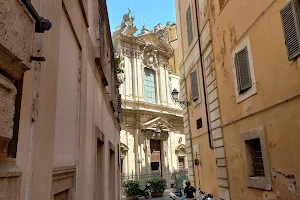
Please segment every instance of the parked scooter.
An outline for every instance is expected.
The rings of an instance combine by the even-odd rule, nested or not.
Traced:
[[[140,195],[138,196],[142,197],[146,197],[144,198],[148,199],[150,198],[149,190],[150,192],[150,186],[152,186],[148,183],[147,182],[144,189],[140,189]]]
[[[210,194],[207,194],[202,191],[199,189],[200,200],[213,200],[214,197]]]

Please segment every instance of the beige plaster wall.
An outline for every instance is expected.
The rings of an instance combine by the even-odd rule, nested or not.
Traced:
[[[80,50],[77,43],[70,24],[65,13],[61,7],[61,21],[60,26],[61,26],[59,54],[57,96],[56,116],[54,149],[53,156],[53,167],[60,167],[76,165],[76,152],[78,144],[77,139],[79,118],[78,114],[79,110],[78,111],[79,84],[78,79],[80,64]]]
[[[104,136],[105,151],[102,163],[105,163],[104,182],[110,178],[107,174],[110,169],[108,160],[110,148],[114,147],[115,155],[115,183],[120,185],[118,161],[119,127],[118,122],[115,117],[100,75],[98,67],[95,62],[95,37],[92,32],[98,30],[91,26],[91,30],[89,34],[79,3],[68,0],[61,1],[33,0],[32,3],[39,14],[49,19],[53,25],[50,31],[43,34],[35,34],[35,40],[32,44],[34,50],[33,54],[46,57],[46,62],[32,62],[32,70],[25,72],[24,82],[17,157],[16,164],[17,177],[10,183],[17,185],[21,181],[20,199],[29,200],[42,199],[49,200],[53,198],[58,198],[57,193],[68,191],[68,195],[74,199],[96,199],[95,195],[97,190],[94,180],[98,172],[95,165],[97,163],[96,156],[97,146],[95,145],[99,136],[94,133],[97,125]],[[109,199],[109,188],[104,183],[103,188],[105,199]],[[116,186],[114,192],[117,200],[119,196],[119,187]],[[17,190],[14,194],[20,194]],[[94,2],[90,0],[89,5]]]

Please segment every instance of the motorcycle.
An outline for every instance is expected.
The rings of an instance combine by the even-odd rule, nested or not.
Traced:
[[[211,194],[207,194],[203,192],[200,190],[199,192],[200,196],[200,200],[213,200],[213,196]]]
[[[138,196],[143,197],[145,197],[145,199],[149,199],[150,197],[149,190],[150,192],[150,186],[152,186],[148,183],[147,182],[144,189],[140,189],[140,195]]]

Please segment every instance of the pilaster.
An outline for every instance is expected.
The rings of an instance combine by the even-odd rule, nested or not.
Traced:
[[[221,124],[221,118],[219,104],[219,100],[216,81],[216,73],[214,65],[212,42],[208,41],[209,42],[205,44],[206,48],[202,52],[203,58],[203,62],[205,73],[205,81],[206,85],[208,106],[209,116],[211,131],[211,135],[212,143],[214,150],[214,154],[216,161],[217,167],[216,171],[216,175],[218,180],[219,192],[219,198],[226,200],[230,200],[229,182],[228,177],[227,170],[226,157],[224,145],[223,134]]]

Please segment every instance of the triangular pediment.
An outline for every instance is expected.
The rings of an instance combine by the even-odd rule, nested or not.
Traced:
[[[173,129],[175,128],[169,123],[167,121],[160,117],[158,117],[141,124],[141,128],[143,129],[154,130],[154,131],[159,128],[163,131],[167,131],[168,132]]]

